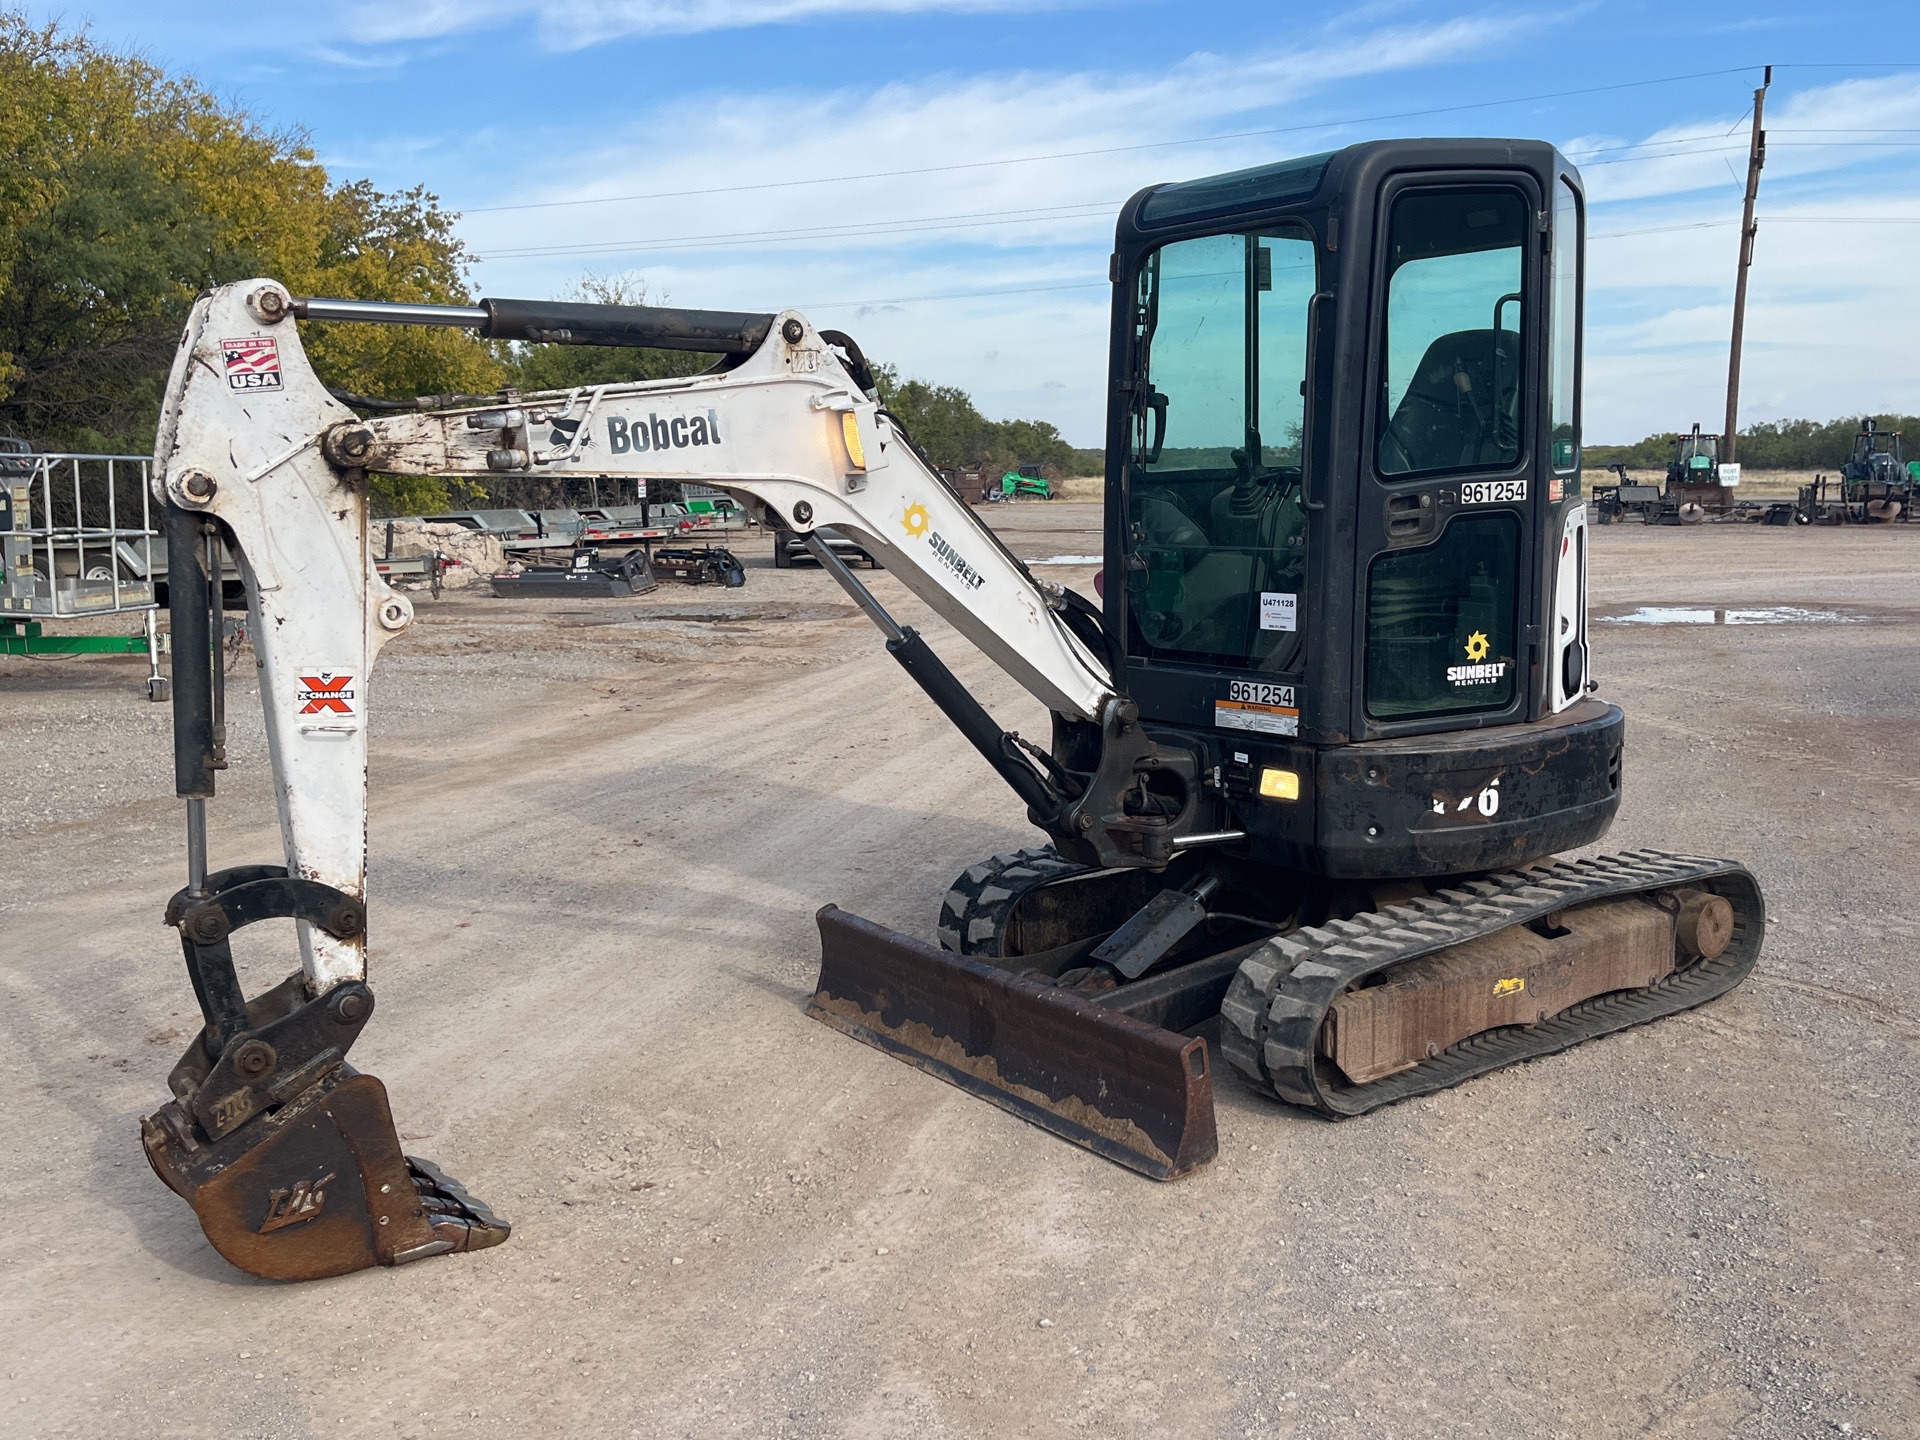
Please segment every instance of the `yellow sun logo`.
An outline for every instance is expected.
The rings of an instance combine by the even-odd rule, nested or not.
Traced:
[[[926,533],[929,527],[929,519],[925,506],[916,502],[906,508],[903,517],[903,528],[910,537],[918,537]]]
[[[1485,660],[1490,650],[1489,638],[1482,632],[1475,631],[1467,640],[1464,647],[1466,655],[1469,661],[1477,663]]]

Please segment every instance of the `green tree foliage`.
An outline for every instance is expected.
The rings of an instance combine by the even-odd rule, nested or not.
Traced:
[[[1075,451],[1049,422],[1030,420],[991,421],[985,418],[965,391],[950,385],[933,385],[917,379],[902,379],[894,366],[882,364],[873,367],[883,405],[905,425],[910,435],[937,467],[998,473],[1024,465],[1036,465],[1051,479],[1075,473]]]
[[[278,278],[295,293],[440,303],[464,303],[467,255],[452,232],[453,218],[423,189],[385,195],[366,183],[334,184],[299,133],[271,133],[243,112],[138,57],[115,54],[54,24],[36,28],[20,11],[0,11],[0,268],[0,429],[45,448],[143,451],[149,448],[167,372],[191,298],[208,286],[262,274]],[[503,368],[487,346],[460,331],[313,325],[302,332],[321,379],[345,390],[380,395],[486,391],[499,385]]]
[[[1823,422],[1801,419],[1758,423],[1739,432],[1735,455],[1743,467],[1753,469],[1836,470],[1850,458],[1863,416],[1847,416]],[[1624,463],[1630,472],[1651,471],[1663,472],[1673,458],[1679,434],[1670,432],[1649,436],[1628,446],[1585,446],[1583,462],[1588,469],[1598,469],[1610,463]],[[1873,416],[1877,430],[1902,432],[1910,455],[1920,448],[1920,416],[1887,414]]]

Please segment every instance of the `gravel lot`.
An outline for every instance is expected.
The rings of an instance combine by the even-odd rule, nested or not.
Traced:
[[[374,693],[372,932],[381,1011],[354,1058],[389,1084],[403,1135],[516,1223],[505,1248],[298,1287],[257,1283],[224,1265],[140,1157],[136,1130],[198,1017],[160,910],[184,871],[165,708],[145,702],[137,660],[0,661],[0,718],[12,783],[0,812],[3,1157],[0,1161],[0,1434],[24,1436],[1657,1436],[1920,1434],[1920,1014],[1916,742],[1920,536],[1910,531],[1615,527],[1596,532],[1593,608],[1799,606],[1848,623],[1597,625],[1597,674],[1631,717],[1626,805],[1607,848],[1660,845],[1745,858],[1767,887],[1772,925],[1757,975],[1709,1008],[1338,1126],[1294,1115],[1221,1079],[1222,1158],[1193,1179],[1155,1186],[807,1020],[801,1013],[818,958],[810,913],[824,901],[930,936],[941,893],[963,865],[1033,839],[1010,795],[907,682],[824,574],[772,569],[764,540],[747,540],[748,588],[579,603],[417,597],[419,624],[384,657]],[[234,677],[232,766],[212,810],[215,865],[279,858],[257,709],[244,656]],[[1097,506],[1061,502],[987,512],[1026,557],[1089,557],[1099,548]],[[874,588],[918,624],[1005,722],[1044,735],[1042,712],[881,575]],[[290,968],[291,936],[249,933],[242,962],[254,989]],[[1091,563],[1046,572],[1090,591]]]

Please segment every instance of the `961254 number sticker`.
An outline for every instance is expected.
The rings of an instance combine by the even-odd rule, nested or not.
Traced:
[[[1214,701],[1215,726],[1221,728],[1290,737],[1298,734],[1299,712],[1292,686],[1264,682],[1234,681],[1229,684],[1229,695]]]
[[[1527,499],[1528,483],[1525,478],[1509,480],[1463,482],[1460,488],[1460,497],[1462,505],[1523,502]]]
[[[1289,707],[1294,706],[1294,691],[1292,686],[1264,682],[1232,681],[1229,686],[1228,700],[1259,705]]]

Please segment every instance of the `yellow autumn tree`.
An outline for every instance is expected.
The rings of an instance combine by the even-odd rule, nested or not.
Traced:
[[[257,275],[277,277],[295,293],[434,303],[466,303],[468,255],[452,231],[454,217],[422,188],[384,194],[366,182],[334,182],[299,131],[272,131],[189,80],[54,25],[34,26],[20,11],[0,11],[0,195],[0,432],[25,437],[37,447],[142,451],[150,447],[167,368],[191,299],[205,287]],[[486,392],[499,386],[504,371],[487,344],[456,330],[315,325],[303,334],[321,379],[342,390],[375,396]]]

